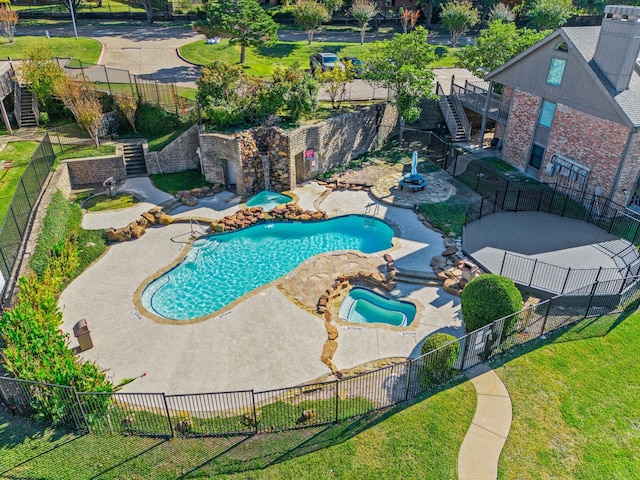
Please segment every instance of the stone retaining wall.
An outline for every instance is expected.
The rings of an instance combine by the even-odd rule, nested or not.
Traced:
[[[344,163],[373,149],[381,147],[385,141],[397,132],[397,109],[389,103],[380,103],[328,119],[313,125],[307,125],[291,131],[285,131],[278,127],[261,127],[228,135],[214,133],[200,134],[203,169],[208,182],[224,184],[234,183],[229,180],[234,178],[237,192],[243,196],[265,189],[265,176],[264,165],[268,163],[268,175],[271,188],[276,191],[290,190],[297,184],[315,177],[319,173]]]
[[[110,156],[92,157],[86,158],[65,160],[60,164],[66,164],[70,180],[71,186],[101,183],[108,178],[113,176],[117,183],[126,180],[126,169],[122,152],[120,148],[116,148],[116,155]]]
[[[147,144],[145,147],[145,160],[148,174],[171,173],[194,169],[200,169],[200,161],[196,150],[200,148],[199,135],[199,128],[197,124],[190,128],[159,152],[149,152]]]

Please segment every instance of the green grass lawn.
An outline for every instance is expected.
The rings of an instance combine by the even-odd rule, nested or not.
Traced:
[[[593,321],[582,322],[556,338],[551,345],[544,346],[496,366],[496,372],[509,390],[513,404],[513,425],[500,459],[499,470],[501,480],[514,479],[640,479],[640,368],[638,364],[638,339],[640,335],[640,313],[635,312],[621,323],[617,324],[624,317],[606,317]]]
[[[115,154],[115,145],[105,145],[103,144],[96,148],[95,146],[81,146],[66,150],[62,153],[56,156],[56,161],[68,159],[83,158],[95,157],[113,155]]]
[[[50,429],[42,429],[29,422],[11,417],[0,408],[0,475],[9,478],[86,479],[98,477],[102,479],[144,479],[206,478],[255,479],[327,479],[331,478],[352,479],[370,478],[400,479],[411,478],[456,479],[458,451],[474,414],[476,395],[469,381],[429,396],[406,408],[374,413],[336,426],[316,427],[248,438],[230,437],[162,440],[153,438],[91,435],[79,436]]]
[[[115,197],[111,198],[107,194],[97,195],[86,200],[82,205],[82,207],[91,212],[98,212],[108,210],[115,210],[129,207],[139,202],[139,201],[136,197],[129,193],[118,193]]]
[[[8,144],[0,153],[0,160],[12,160],[12,167],[7,170],[0,169],[0,225],[4,224],[4,219],[8,211],[10,202],[19,183],[20,178],[23,172],[30,160],[39,143],[31,141],[25,141],[21,142],[13,142]]]
[[[368,44],[362,46],[358,43],[342,42],[314,42],[308,46],[306,41],[292,42],[286,42],[282,41],[271,47],[247,48],[245,64],[243,66],[245,72],[254,76],[269,77],[272,73],[275,66],[288,67],[297,65],[308,70],[310,55],[320,52],[331,52],[341,56],[360,56],[363,50]],[[223,40],[218,44],[210,45],[201,40],[179,47],[180,54],[187,60],[196,64],[205,65],[216,59],[225,61],[231,64],[239,64],[240,52],[240,46],[230,46],[227,40]],[[434,63],[434,67],[452,66],[455,62],[454,53],[455,49],[444,47],[448,52]]]
[[[140,12],[145,12],[141,6],[130,3],[125,3],[112,0],[103,0],[101,8],[96,3],[90,2],[81,3],[75,10],[79,13],[103,13]],[[11,9],[19,13],[23,11],[42,13],[46,14],[55,13],[69,13],[69,9],[64,4],[41,5],[12,5]]]
[[[51,50],[52,56],[59,57],[72,57],[80,60],[85,63],[97,63],[102,51],[102,44],[96,40],[82,37],[77,40],[71,37],[58,37],[47,39],[43,36],[16,36],[14,42],[10,44],[5,38],[0,38],[0,58],[5,58],[20,59],[25,58],[25,52],[34,45],[45,43]]]
[[[180,191],[184,191],[211,185],[198,170],[187,170],[182,172],[161,174],[153,174],[149,176],[155,187],[168,193],[174,195]]]

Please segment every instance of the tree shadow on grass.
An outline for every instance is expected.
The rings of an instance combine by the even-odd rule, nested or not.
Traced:
[[[280,42],[276,44],[271,46],[261,46],[256,48],[256,52],[261,56],[266,57],[278,58],[280,59],[292,55],[296,50],[300,49],[300,45],[294,43],[290,43]]]

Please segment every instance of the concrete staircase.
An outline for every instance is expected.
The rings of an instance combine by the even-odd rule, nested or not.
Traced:
[[[437,276],[433,271],[429,272],[425,271],[419,271],[404,269],[398,269],[396,280],[399,282],[422,285],[433,286],[440,286],[441,284]]]
[[[33,107],[34,103],[34,97],[32,92],[27,88],[21,85],[20,90],[20,107],[19,124],[20,128],[27,127],[38,127],[38,119]]]
[[[122,145],[123,147],[124,158],[126,169],[127,177],[138,176],[143,176],[147,175],[147,171],[143,148],[142,144],[128,144],[126,143]]]

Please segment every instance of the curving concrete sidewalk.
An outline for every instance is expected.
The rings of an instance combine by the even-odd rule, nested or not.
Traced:
[[[482,364],[468,370],[466,374],[475,387],[478,397],[476,411],[471,425],[463,441],[458,458],[458,480],[493,480],[497,478],[499,457],[510,430],[512,418],[512,406],[509,394],[505,386],[495,372],[486,365]]]

